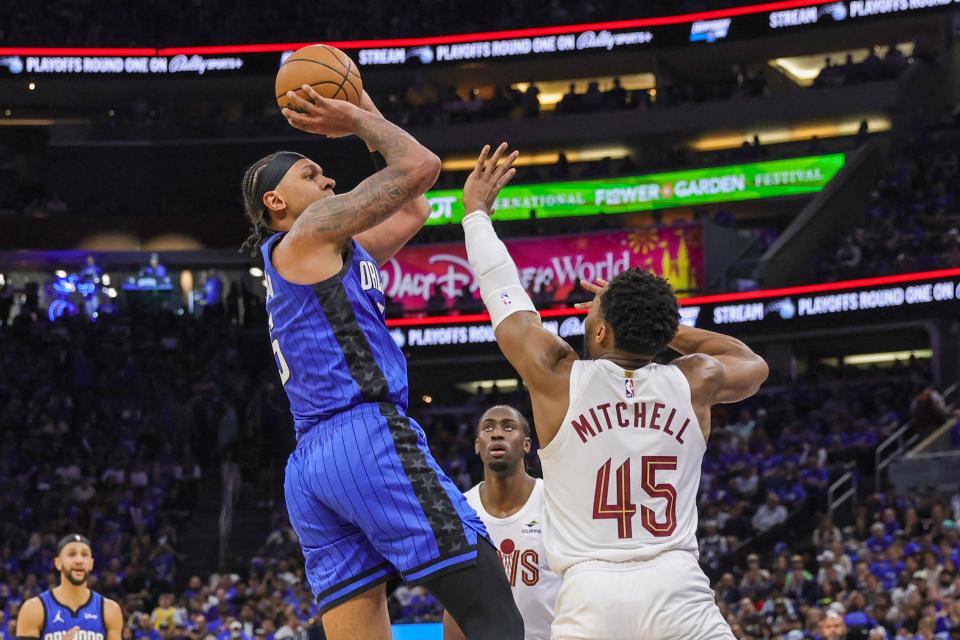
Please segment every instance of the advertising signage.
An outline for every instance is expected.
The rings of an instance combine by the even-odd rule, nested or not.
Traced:
[[[800,329],[836,327],[838,323],[853,325],[898,320],[955,316],[960,312],[960,268],[938,271],[793,288],[777,291],[755,292],[762,295],[746,299],[734,299],[711,303],[711,297],[683,300],[694,326],[732,333],[761,333]],[[707,300],[705,304],[696,304],[700,300]]]
[[[940,10],[960,5],[960,0],[782,0],[760,4],[691,13],[595,23],[423,37],[323,42],[348,51],[359,66],[368,68],[413,65],[453,64],[484,60],[507,60],[520,57],[565,55],[575,53],[633,50],[655,47],[706,46],[716,42],[772,35],[793,29],[860,22],[864,20]],[[292,51],[315,42],[246,44],[184,47],[85,48],[0,47],[0,75],[49,75],[179,76],[187,74],[271,74]]]
[[[669,227],[636,229],[587,234],[553,236],[504,240],[515,261],[522,285],[535,300],[565,301],[578,286],[580,280],[611,279],[619,273],[633,267],[644,268],[666,279],[676,291],[699,290],[705,282],[703,232],[701,225],[679,225]],[[477,296],[479,284],[467,258],[463,241],[454,243],[424,244],[405,247],[381,266],[380,277],[385,295],[393,302],[411,311],[422,310],[439,294],[447,306],[454,306],[466,295]]]
[[[509,185],[502,190],[495,204],[494,220],[510,220],[529,219],[533,210],[538,218],[546,218],[624,213],[694,205],[811,194],[819,192],[844,167],[845,155],[840,153],[736,165],[597,180],[545,183],[526,185]],[[434,190],[426,194],[432,210],[428,225],[459,223],[465,214],[461,190]]]
[[[693,297],[680,300],[681,323],[737,336],[753,337],[894,322],[960,317],[960,268],[749,292]],[[402,348],[415,352],[430,348],[455,347],[461,350],[472,345],[493,345],[495,340],[487,314],[394,319],[386,321],[394,339]],[[574,309],[550,309],[541,311],[544,327],[570,342],[583,337],[585,312]]]

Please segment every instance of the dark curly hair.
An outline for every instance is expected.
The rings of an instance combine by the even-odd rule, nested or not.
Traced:
[[[656,355],[665,349],[677,332],[680,316],[678,303],[671,286],[666,280],[640,268],[632,268],[615,276],[600,297],[600,310],[606,323],[612,328],[615,347],[634,354]]]
[[[258,160],[248,167],[244,173],[241,185],[244,211],[251,226],[251,233],[241,247],[241,251],[249,250],[251,256],[256,256],[265,234],[270,232],[266,210],[261,200],[257,199],[256,187],[259,176],[263,169],[273,161],[281,152],[277,152],[266,156]]]

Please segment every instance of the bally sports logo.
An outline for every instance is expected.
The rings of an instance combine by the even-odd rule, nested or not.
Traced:
[[[24,72],[34,74],[121,74],[132,75],[155,74],[192,73],[200,75],[213,71],[238,71],[244,67],[244,59],[237,57],[212,57],[197,55],[177,55],[172,57],[158,56],[30,56],[23,57],[13,56],[0,58],[0,67],[6,67],[10,73],[17,74]]]

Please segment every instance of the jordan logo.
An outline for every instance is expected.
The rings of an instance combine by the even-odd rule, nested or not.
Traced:
[[[63,623],[64,621],[62,617],[62,612],[58,610],[54,618],[53,622],[58,622]]]

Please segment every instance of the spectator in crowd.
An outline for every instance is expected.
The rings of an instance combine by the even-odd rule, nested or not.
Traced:
[[[764,532],[774,527],[781,525],[786,521],[787,513],[786,509],[780,502],[779,496],[773,492],[769,492],[766,501],[757,511],[753,517],[752,522],[754,528],[759,532]]]
[[[957,207],[960,190],[960,174],[957,170],[959,156],[955,150],[927,148],[928,143],[922,139],[913,146],[892,153],[879,180],[865,207],[863,224],[841,240],[840,244],[815,259],[815,268],[820,279],[830,280],[943,268],[960,264],[960,231],[953,232],[960,224],[960,211]]]
[[[174,607],[174,595],[171,593],[165,593],[160,595],[158,604],[150,615],[150,619],[154,627],[159,630],[164,623],[167,628],[173,628],[175,624],[182,621],[180,610]]]
[[[826,613],[819,624],[819,637],[823,640],[845,640],[847,636],[847,629],[842,615],[832,610]]]

